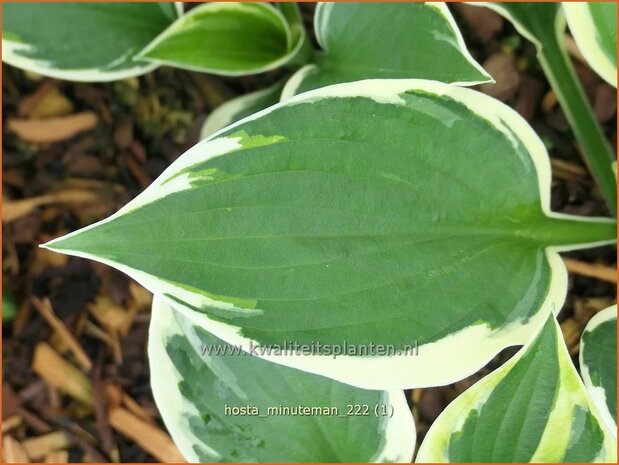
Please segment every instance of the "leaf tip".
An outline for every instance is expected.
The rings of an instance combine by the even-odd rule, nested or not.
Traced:
[[[87,243],[83,239],[84,237],[89,235],[82,234],[89,228],[83,228],[78,230],[51,240],[45,243],[39,245],[40,248],[53,251],[53,252],[62,253],[69,255],[75,255],[77,256],[86,253]]]

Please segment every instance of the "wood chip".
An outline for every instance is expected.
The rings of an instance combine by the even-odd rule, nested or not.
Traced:
[[[51,433],[50,433],[23,441],[23,446],[30,458],[34,460],[43,459],[48,454],[55,451],[66,449],[70,444],[69,436],[63,431],[56,431]]]
[[[9,435],[4,435],[2,443],[2,458],[4,463],[26,463],[30,462],[28,455],[22,444],[18,441]]]
[[[580,275],[597,279],[614,284],[617,284],[617,269],[601,264],[592,264],[580,261],[572,258],[564,257],[563,259],[567,269],[569,272]]]
[[[41,83],[34,92],[21,98],[18,107],[18,115],[22,118],[28,117],[45,97],[48,94],[57,88],[57,82],[48,79]]]
[[[558,102],[556,95],[552,90],[550,90],[543,96],[541,106],[544,113],[548,113],[552,111],[554,109]]]
[[[482,92],[504,102],[510,100],[517,92],[520,84],[521,76],[516,67],[514,56],[501,53],[495,53],[485,60],[483,64],[484,69],[495,79],[496,83],[490,84],[482,84],[478,87]]]
[[[2,433],[4,434],[11,431],[16,428],[22,425],[23,424],[23,420],[19,415],[15,415],[13,416],[12,416],[2,420]]]
[[[574,355],[579,352],[579,347],[580,337],[582,333],[583,327],[573,318],[569,318],[560,324],[560,325],[566,345],[570,354]]]
[[[61,451],[56,451],[48,453],[45,457],[44,460],[45,463],[67,463],[69,459],[69,455],[68,451],[64,450],[59,450]]]
[[[21,404],[21,399],[14,391],[9,383],[2,383],[2,420],[5,421],[9,417],[16,415]]]
[[[557,177],[564,179],[581,182],[585,179],[583,179],[587,174],[587,170],[583,167],[574,163],[559,159],[555,158],[551,158],[552,174]]]
[[[113,134],[113,139],[117,147],[122,150],[127,149],[133,141],[133,120],[129,117],[125,117],[116,127]]]
[[[72,102],[56,88],[53,88],[50,92],[46,94],[30,113],[29,117],[34,119],[39,118],[45,119],[46,118],[62,117],[73,113],[74,109]]]
[[[112,427],[127,437],[133,440],[154,457],[162,462],[186,462],[176,446],[172,441],[169,435],[157,427],[149,423],[142,420],[128,411],[122,408],[113,409],[109,414],[109,420]]]
[[[152,302],[152,294],[143,287],[135,282],[131,280],[129,283],[129,290],[134,301],[143,309],[147,308],[150,309]]]
[[[129,156],[124,158],[128,169],[136,180],[142,189],[145,189],[151,184],[152,180],[141,165],[132,157]]]
[[[519,86],[517,98],[514,109],[524,118],[528,121],[531,121],[535,115],[543,89],[543,84],[538,80],[527,75],[523,75]]]
[[[102,365],[103,358],[100,357],[95,368],[93,380],[93,401],[95,410],[96,424],[102,448],[110,458],[112,462],[120,462],[120,455],[109,422],[107,412],[107,404],[105,394],[105,384],[101,377]]]
[[[115,304],[110,298],[103,296],[98,296],[93,304],[88,306],[89,311],[93,315],[100,325],[110,329],[117,330],[121,328],[125,323],[128,317],[128,312],[121,307]]]
[[[130,411],[141,419],[150,423],[154,423],[154,419],[152,415],[140,405],[130,396],[126,393],[123,393],[122,398],[123,405]]]
[[[20,408],[18,413],[25,423],[37,433],[40,434],[44,434],[50,432],[52,429],[50,425],[33,413],[23,408]]]
[[[78,400],[87,404],[92,404],[92,389],[90,381],[81,371],[63,358],[46,343],[42,342],[35,347],[34,358],[32,368],[34,372],[49,384]]]
[[[10,222],[28,214],[37,207],[55,203],[77,203],[75,204],[99,201],[101,197],[95,192],[78,189],[67,189],[40,196],[12,201],[4,201],[2,207],[2,222]]]
[[[98,118],[96,114],[92,112],[83,112],[63,117],[44,119],[9,119],[8,124],[8,129],[24,141],[35,143],[49,143],[67,140],[79,133],[95,128],[98,122]]]
[[[500,15],[489,9],[468,5],[464,3],[454,3],[453,6],[457,11],[470,26],[469,31],[477,39],[485,44],[495,37],[502,29],[504,20]]]
[[[593,108],[595,114],[601,123],[605,123],[611,120],[617,114],[617,90],[613,87],[605,83],[601,83],[596,87]]]
[[[50,302],[47,298],[40,300],[33,296],[31,300],[36,309],[51,327],[52,327],[74,355],[77,361],[86,371],[90,371],[92,368],[92,362],[78,341],[64,323],[64,322],[57,317],[54,312]]]

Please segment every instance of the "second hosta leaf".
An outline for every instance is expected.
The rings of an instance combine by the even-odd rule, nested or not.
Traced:
[[[155,3],[112,3],[98,2],[88,3],[66,2],[61,3],[11,2],[3,6],[2,33],[3,62],[47,76],[76,81],[109,81],[142,74],[153,69],[157,66],[144,61],[135,60],[136,54],[178,17],[182,11],[182,4],[169,2]]]
[[[583,332],[580,345],[580,367],[584,382],[593,400],[598,407],[604,420],[611,431],[616,432],[617,428],[617,306],[615,305],[597,313],[589,322]]]
[[[282,94],[282,100],[301,92],[333,84],[371,78],[420,78],[452,83],[473,84],[493,80],[470,55],[465,45],[461,34],[445,3],[343,3],[318,3],[314,20],[315,33],[322,50],[316,57],[316,63],[304,66],[289,80]]]
[[[563,5],[569,26],[581,52],[591,66],[601,77],[617,88],[617,2],[564,2]]]
[[[382,388],[447,384],[476,371],[504,347],[525,342],[554,308],[560,308],[566,292],[566,272],[556,250],[615,239],[615,221],[561,216],[549,212],[550,164],[542,142],[518,114],[496,100],[472,90],[424,80],[371,80],[333,86],[302,94],[239,122],[197,145],[175,162],[147,190],[109,219],[47,244],[53,250],[99,260],[128,273],[153,292],[163,294],[174,304],[195,312],[204,327],[229,343],[270,345],[291,342],[312,345],[313,355],[278,355],[259,353],[262,357],[363,387]],[[380,354],[371,344],[390,345],[408,355]],[[325,345],[339,346],[348,355],[335,358],[326,354]]]
[[[188,461],[199,462],[405,462],[411,460],[415,445],[415,427],[403,391],[380,391],[359,389],[322,377],[268,362],[236,350],[194,324],[191,319],[169,306],[159,296],[155,296],[149,333],[149,354],[153,394],[165,423],[175,442]]]
[[[506,364],[471,387],[452,402],[432,425],[422,444],[416,460],[422,463],[434,462],[475,463],[526,463],[530,462],[561,463],[617,462],[617,448],[611,430],[605,427],[594,405],[590,401],[572,362],[558,325],[553,316],[549,316],[545,325],[532,343],[521,350]]]
[[[292,30],[284,15],[269,3],[239,2],[221,3],[211,2],[199,6],[184,15],[152,42],[141,52],[140,57],[146,60],[192,70],[232,76],[267,71],[283,64],[297,52],[303,41],[305,35],[301,29]]]

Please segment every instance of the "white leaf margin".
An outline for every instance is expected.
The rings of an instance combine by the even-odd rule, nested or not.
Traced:
[[[531,459],[531,463],[548,462],[559,463],[569,444],[571,429],[565,427],[572,424],[572,405],[587,408],[598,421],[603,431],[605,441],[599,454],[610,453],[613,457],[598,457],[599,461],[616,462],[617,449],[613,434],[607,430],[599,412],[587,395],[587,391],[574,366],[557,321],[553,317],[553,322],[557,340],[556,351],[559,364],[559,392],[553,409],[548,417],[546,426],[536,450]],[[462,430],[468,414],[471,410],[478,410],[486,402],[492,391],[508,374],[528,350],[525,345],[510,360],[493,372],[477,382],[449,404],[434,422],[426,434],[414,462],[423,463],[452,462],[447,449],[451,436]],[[576,391],[580,398],[572,392],[566,392],[565,389]],[[551,458],[548,454],[558,454]]]
[[[563,8],[570,29],[579,49],[590,65],[596,72],[601,77],[607,82],[616,88],[617,86],[617,68],[607,56],[596,38],[596,26],[589,8],[588,2],[562,2]]]
[[[151,62],[156,65],[168,65],[176,68],[230,77],[244,76],[250,74],[257,74],[269,71],[284,65],[297,55],[301,49],[305,41],[305,29],[301,27],[299,36],[296,44],[292,44],[293,38],[292,28],[281,11],[269,3],[259,2],[208,2],[195,7],[186,14],[179,18],[137,54],[137,58],[146,61]],[[244,9],[250,4],[255,5],[265,9],[279,18],[286,32],[288,52],[280,58],[262,67],[236,71],[225,71],[220,69],[195,66],[180,65],[172,61],[153,58],[144,55],[146,54],[182,26],[182,22],[205,11],[210,12],[215,12],[219,10]]]
[[[584,341],[584,337],[585,333],[592,332],[600,325],[605,322],[613,320],[617,321],[617,304],[597,312],[589,321],[583,331],[580,342],[579,362],[581,374],[586,388],[592,400],[597,407],[605,424],[613,433],[616,439],[617,435],[617,425],[610,412],[606,400],[606,392],[602,386],[598,386],[593,383],[590,375],[588,366],[584,363],[583,354],[586,345]]]
[[[45,60],[39,60],[23,56],[20,52],[31,50],[31,45],[13,41],[2,37],[2,61],[12,66],[47,77],[76,82],[106,82],[125,79],[140,76],[148,73],[156,69],[159,65],[155,63],[136,62],[134,67],[124,69],[115,71],[106,71],[99,69],[92,68],[76,69],[61,69],[54,67],[52,62]],[[173,2],[176,10],[177,19],[183,15],[183,2]],[[126,55],[118,58],[118,62],[125,60]],[[114,62],[108,64],[108,66],[113,66]],[[135,56],[133,60],[138,60]]]
[[[194,405],[184,399],[178,388],[178,384],[182,379],[166,351],[164,343],[165,334],[170,334],[171,328],[180,327],[173,314],[178,311],[159,295],[154,295],[152,304],[151,323],[149,328],[148,353],[151,375],[151,387],[155,400],[168,431],[184,457],[190,462],[199,462],[200,458],[196,454],[193,445],[198,444],[211,455],[211,460],[216,461],[221,459],[222,455],[196,436],[182,419],[183,415],[201,416]],[[393,406],[393,416],[384,422],[384,440],[382,449],[373,457],[372,462],[411,462],[416,442],[416,428],[403,391],[399,390],[384,391],[384,404]],[[199,347],[201,342],[194,336],[182,333],[175,333],[190,338],[192,346]]]
[[[425,5],[437,11],[447,22],[453,31],[459,51],[471,65],[483,75],[487,76],[487,79],[478,81],[459,81],[448,83],[461,86],[472,86],[485,83],[494,83],[495,81],[481,65],[472,57],[465,43],[461,32],[450,11],[444,2],[424,2]],[[328,54],[328,44],[325,42],[326,32],[329,26],[329,21],[334,4],[333,2],[319,2],[317,5],[314,18],[314,29],[316,36],[316,40],[324,52]],[[314,64],[307,64],[298,70],[289,80],[286,84],[282,92],[281,101],[287,100],[296,94],[298,89],[307,75],[320,67]]]
[[[200,131],[200,140],[205,139],[216,132],[229,125],[237,120],[236,116],[252,106],[264,97],[271,95],[275,95],[282,89],[282,83],[278,82],[266,88],[250,93],[236,97],[227,101],[220,105],[208,115]]]
[[[358,387],[368,389],[401,389],[430,387],[451,384],[475,373],[506,347],[525,344],[542,326],[551,312],[557,313],[562,308],[567,292],[567,270],[558,252],[610,244],[615,241],[605,241],[571,246],[547,247],[545,252],[551,271],[551,279],[546,297],[538,311],[526,324],[516,323],[500,329],[492,330],[483,324],[465,328],[438,341],[420,346],[418,356],[401,356],[362,358],[351,356],[303,355],[299,354],[275,355],[259,355],[264,359],[312,373],[319,374]],[[545,215],[552,218],[574,218],[568,215],[552,212],[550,208],[551,174],[550,160],[543,143],[524,119],[515,111],[501,102],[474,90],[429,80],[401,79],[377,79],[332,85],[300,94],[241,120],[201,141],[176,160],[141,194],[108,218],[62,237],[59,241],[109,222],[129,212],[173,193],[192,188],[188,174],[177,176],[178,172],[193,165],[225,154],[242,147],[240,137],[218,137],[221,132],[264,116],[281,107],[340,97],[367,97],[379,103],[397,105],[402,102],[400,94],[410,90],[419,90],[446,96],[461,103],[485,119],[510,139],[515,134],[531,155],[538,177],[541,208]],[[192,292],[133,268],[85,252],[62,249],[62,253],[95,260],[115,268],[127,274],[153,293],[174,295],[193,307],[209,307],[237,311],[233,304],[213,300],[203,295]],[[247,352],[260,343],[241,334],[241,328],[220,322],[179,303],[170,301],[178,311],[198,325],[232,345],[240,346]],[[583,221],[616,224],[611,218],[577,217]],[[55,239],[40,247],[54,249]]]

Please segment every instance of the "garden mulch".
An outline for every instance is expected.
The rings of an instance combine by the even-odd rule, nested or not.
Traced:
[[[197,141],[201,124],[210,111],[230,98],[274,83],[283,72],[233,79],[164,68],[142,77],[106,84],[71,83],[44,78],[3,65],[3,179],[2,268],[3,284],[3,461],[63,462],[112,461],[136,462],[177,461],[181,458],[159,417],[150,388],[146,348],[151,295],[122,273],[90,261],[56,254],[37,245],[110,215],[150,184],[171,162]],[[495,78],[498,84],[479,86],[481,90],[511,105],[531,123],[548,147],[553,167],[552,206],[555,211],[585,215],[609,215],[584,163],[567,122],[535,58],[534,48],[519,36],[509,24],[489,10],[458,4],[454,9],[473,54]],[[612,246],[564,254],[570,273],[568,299],[559,319],[570,351],[577,363],[578,343],[583,327],[594,313],[616,301],[616,250]],[[420,440],[434,420],[453,398],[515,353],[508,348],[477,374],[450,386],[407,391]],[[615,149],[617,141],[616,90],[599,79],[586,65],[570,41],[576,68],[603,128]],[[303,5],[307,22],[311,20],[311,5]]]

